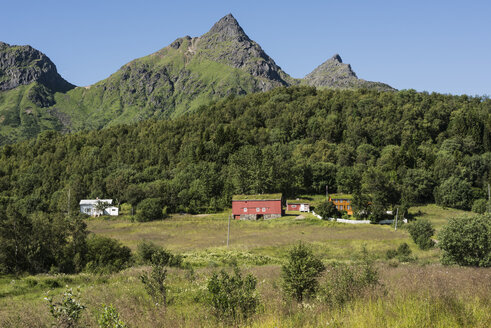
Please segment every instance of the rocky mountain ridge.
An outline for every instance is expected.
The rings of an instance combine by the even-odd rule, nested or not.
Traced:
[[[55,92],[65,92],[75,87],[62,78],[58,73],[55,64],[43,53],[35,49],[28,45],[24,46],[12,46],[6,43],[0,41],[0,91],[4,91],[13,89],[21,85],[27,85],[37,81]]]
[[[45,130],[60,130],[66,132],[90,129],[97,129],[116,124],[126,124],[152,118],[179,116],[211,101],[232,95],[240,95],[271,90],[277,87],[304,84],[320,87],[347,88],[365,88],[383,90],[394,90],[387,85],[358,79],[349,65],[343,64],[340,56],[335,56],[320,66],[304,79],[294,79],[281,69],[256,42],[250,39],[233,16],[228,14],[214,24],[208,32],[198,37],[185,36],[176,40],[166,47],[154,53],[127,63],[111,76],[88,87],[75,87],[63,79],[56,71],[56,67],[46,55],[29,46],[12,46],[0,42],[0,145],[32,137]]]

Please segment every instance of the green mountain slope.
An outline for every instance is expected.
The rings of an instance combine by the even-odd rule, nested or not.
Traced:
[[[329,69],[317,70],[307,76],[305,81],[290,77],[265,53],[259,45],[248,37],[233,16],[229,14],[220,20],[204,35],[192,38],[188,36],[178,39],[168,46],[150,55],[131,61],[109,77],[90,86],[75,88],[59,76],[53,63],[43,54],[27,45],[23,47],[0,44],[0,95],[0,145],[33,137],[43,130],[54,130],[69,132],[90,129],[98,129],[119,124],[131,123],[153,118],[175,117],[195,110],[201,106],[223,97],[267,91],[280,86],[290,86],[304,83],[319,87],[372,88],[375,84],[356,78],[355,73],[341,81],[339,72]],[[377,90],[393,90],[388,86],[380,83]],[[326,77],[339,82],[325,83]]]
[[[175,116],[192,111],[212,100],[231,95],[237,95],[269,90],[275,87],[293,84],[294,80],[281,70],[257,43],[249,39],[232,15],[227,15],[215,24],[209,32],[200,37],[192,38],[188,36],[178,39],[168,46],[148,56],[133,60],[107,79],[85,88],[77,88],[65,94],[55,94],[56,104],[53,108],[56,113],[61,113],[70,117],[69,125],[72,129],[95,128],[122,123],[134,122],[149,118]]]
[[[49,107],[55,103],[54,92],[66,92],[74,87],[59,75],[53,62],[43,53],[29,46],[12,46],[0,41],[0,144],[9,143],[36,136],[40,132],[46,130],[60,130],[62,126],[57,118],[53,116]]]

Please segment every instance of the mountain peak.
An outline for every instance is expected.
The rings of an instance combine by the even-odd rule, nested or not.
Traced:
[[[238,22],[231,13],[229,13],[218,21],[213,26],[207,34],[219,34],[221,41],[229,40],[231,39],[235,39],[240,41],[249,39],[241,27]]]
[[[26,85],[35,82],[39,82],[53,91],[67,91],[75,87],[62,78],[58,73],[55,64],[43,53],[38,50],[33,48],[29,45],[23,46],[10,45],[0,41],[0,91],[10,90],[22,85]]]
[[[342,59],[339,54],[335,54],[334,57],[333,55],[329,61],[335,61],[339,63],[343,63]]]
[[[309,85],[317,87],[325,87],[345,89],[361,87],[371,89],[384,90],[382,91],[395,90],[387,84],[376,82],[366,81],[357,77],[356,73],[352,70],[351,65],[343,63],[339,54],[336,54],[326,61],[305,77],[304,81]]]

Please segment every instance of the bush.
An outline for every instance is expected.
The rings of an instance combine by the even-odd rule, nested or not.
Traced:
[[[420,249],[425,250],[429,249],[434,246],[434,242],[431,238],[435,232],[435,231],[432,225],[428,220],[424,219],[420,219],[407,225],[407,228],[413,240],[418,246]]]
[[[124,203],[120,205],[119,215],[122,216],[127,215],[131,215],[132,213],[132,205],[128,203]]]
[[[63,294],[62,299],[58,302],[54,302],[52,297],[48,295],[45,299],[48,303],[50,312],[53,317],[56,321],[56,327],[67,328],[76,327],[79,320],[81,316],[82,312],[85,308],[77,299],[78,295],[73,292],[72,289],[67,287]]]
[[[366,248],[363,248],[361,261],[351,265],[341,264],[334,264],[329,267],[325,282],[321,288],[320,294],[320,299],[329,304],[340,306],[362,295],[369,290],[373,289],[379,285],[378,271],[373,265]]]
[[[166,250],[162,248],[162,249],[156,251],[152,257],[152,263],[161,263],[168,266],[173,267],[180,267],[182,266],[183,258],[181,255],[175,255]]]
[[[209,302],[213,310],[214,315],[219,319],[226,319],[236,322],[242,319],[245,320],[253,314],[259,304],[259,300],[256,291],[256,279],[252,274],[248,274],[244,279],[237,267],[234,267],[234,275],[232,276],[223,270],[218,275],[215,271],[210,279],[207,287],[209,294]]]
[[[327,201],[325,201],[321,203],[315,208],[316,213],[322,217],[322,219],[326,220],[330,218],[337,218],[341,216],[341,214],[337,209],[333,202]]]
[[[479,200],[475,200],[472,207],[472,211],[479,214],[483,214],[487,211],[488,207],[488,201],[484,199],[477,199]]]
[[[157,252],[159,250],[163,248],[150,241],[142,241],[138,243],[136,253],[138,262],[142,264],[150,264],[153,254]]]
[[[127,325],[122,322],[119,317],[119,314],[113,306],[111,305],[108,306],[103,304],[101,313],[99,315],[98,320],[98,324],[100,328],[127,328]]]
[[[439,234],[439,247],[443,250],[442,259],[442,263],[447,264],[451,264],[455,263],[464,266],[468,266],[489,267],[491,262],[491,214],[485,214],[474,217],[454,218],[449,220],[448,224],[443,227]]]
[[[164,265],[174,267],[181,267],[182,265],[183,257],[180,255],[175,255],[150,241],[143,241],[138,244],[137,249],[137,257],[138,261],[142,264],[162,263]]]
[[[403,243],[396,249],[388,250],[386,254],[386,259],[389,260],[395,258],[401,262],[409,262],[413,260],[411,256],[412,251],[407,243]]]
[[[131,249],[123,245],[117,240],[107,237],[100,236],[92,234],[87,239],[87,246],[88,250],[87,255],[87,261],[86,270],[93,272],[114,272],[119,271],[127,267],[131,259]]]
[[[321,260],[314,256],[312,248],[302,243],[300,243],[291,248],[288,254],[288,262],[282,266],[283,288],[286,294],[292,297],[300,303],[306,297],[313,296],[318,288],[318,283],[317,279],[325,269],[325,267],[321,261]]]
[[[158,220],[165,218],[163,212],[161,201],[159,198],[148,198],[143,200],[138,204],[137,209],[137,213],[136,217],[137,221],[141,222],[145,222],[149,221]]]
[[[152,259],[152,269],[150,273],[142,274],[140,277],[141,282],[144,284],[144,288],[154,301],[156,305],[160,305],[167,306],[167,290],[168,288],[165,282],[167,275],[167,270],[162,262],[161,263],[155,253]]]
[[[397,250],[393,249],[389,249],[391,250],[387,250],[386,255],[386,259],[389,260],[395,258],[397,255]]]

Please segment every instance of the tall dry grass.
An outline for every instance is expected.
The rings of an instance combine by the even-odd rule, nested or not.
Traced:
[[[240,327],[487,327],[491,326],[490,310],[491,282],[491,271],[487,269],[465,268],[456,267],[404,265],[395,268],[378,264],[381,287],[367,292],[341,306],[326,304],[317,299],[306,300],[302,305],[285,298],[281,289],[280,266],[275,265],[244,267],[242,271],[254,273],[258,280],[258,290],[261,300],[260,308],[250,321],[239,323]],[[170,296],[170,304],[165,308],[154,305],[139,281],[138,276],[147,267],[138,267],[105,277],[95,276],[81,284],[81,300],[87,307],[80,325],[86,327],[96,327],[96,317],[102,304],[112,304],[119,312],[122,320],[132,327],[226,327],[225,323],[217,322],[204,302],[206,295],[206,283],[214,268],[195,269],[194,273],[184,269],[169,269]],[[52,323],[47,306],[43,300],[43,288],[34,292],[21,295],[3,297],[0,301],[0,327],[48,327]],[[62,287],[55,292],[61,293]]]

